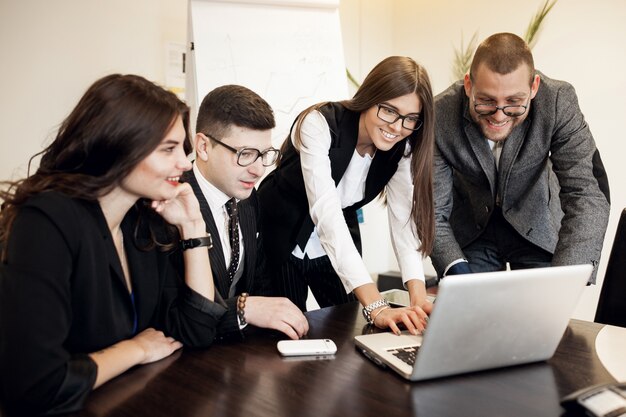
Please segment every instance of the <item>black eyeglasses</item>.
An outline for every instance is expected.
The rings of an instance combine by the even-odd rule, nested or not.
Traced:
[[[268,167],[274,164],[278,159],[280,155],[280,150],[271,147],[263,151],[261,151],[255,148],[250,148],[246,147],[239,149],[234,148],[228,145],[206,133],[202,134],[214,142],[217,143],[236,154],[237,158],[237,164],[243,167],[251,165],[260,157],[262,161],[262,166]]]
[[[531,93],[529,95],[526,105],[514,105],[498,106],[494,104],[481,103],[477,103],[474,95],[474,91],[472,89],[472,99],[474,102],[474,109],[476,113],[483,116],[487,116],[495,114],[498,110],[502,110],[505,115],[511,117],[518,117],[523,115],[526,111],[528,107],[530,101]]]
[[[405,115],[400,115],[396,110],[391,107],[387,106],[383,104],[378,104],[377,117],[386,122],[390,124],[395,123],[398,119],[402,119],[402,127],[403,127],[409,130],[416,131],[422,126],[422,121],[419,116],[415,114]]]

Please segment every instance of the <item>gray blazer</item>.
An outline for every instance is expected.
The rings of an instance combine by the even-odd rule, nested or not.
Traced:
[[[503,217],[527,240],[553,254],[552,265],[591,263],[597,268],[608,220],[610,203],[608,182],[602,162],[591,133],[580,109],[574,88],[568,83],[551,79],[539,73],[541,80],[538,92],[533,100],[526,120],[514,129],[504,143],[500,159],[498,172],[489,144],[469,115],[469,104],[462,82],[457,82],[436,97],[436,142],[434,166],[436,237],[431,259],[440,277],[451,262],[464,257],[462,248],[480,236],[488,222],[495,205],[496,194],[500,195]],[[595,282],[595,269],[591,281]]]

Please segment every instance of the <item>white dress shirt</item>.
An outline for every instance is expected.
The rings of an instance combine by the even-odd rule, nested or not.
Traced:
[[[332,178],[330,160],[328,156],[331,140],[328,123],[320,112],[314,111],[305,118],[301,127],[301,136],[302,144],[299,148],[303,174],[309,205],[309,212],[316,227],[304,249],[298,247],[294,248],[294,255],[302,259],[305,253],[311,258],[327,254],[347,293],[355,288],[373,281],[352,239],[341,210],[363,199],[365,183],[372,158],[368,155],[362,157],[355,152],[345,173],[337,187]],[[392,243],[402,274],[403,283],[410,279],[424,279],[422,255],[418,249],[420,243],[410,216],[413,193],[413,186],[410,169],[410,158],[401,158],[396,172],[386,186],[390,232]]]

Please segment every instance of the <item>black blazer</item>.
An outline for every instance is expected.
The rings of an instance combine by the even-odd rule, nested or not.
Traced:
[[[96,365],[87,355],[129,338],[149,327],[156,327],[188,346],[208,346],[214,338],[218,321],[226,308],[206,299],[184,285],[172,267],[167,254],[156,250],[142,251],[137,245],[146,244],[146,239],[132,239],[137,216],[136,207],[130,210],[122,225],[136,309],[137,331],[133,333],[135,310],[126,286],[118,256],[104,216],[98,203],[73,199],[54,192],[44,192],[28,200],[16,217],[7,246],[7,261],[0,265],[0,368],[3,376],[0,385],[3,402],[8,406],[32,414],[43,412],[66,412],[79,409],[93,386],[96,376]]]
[[[192,171],[186,171],[182,177],[182,181],[190,184],[199,202],[203,217],[206,224],[207,232],[213,236],[213,248],[209,250],[211,265],[216,291],[228,307],[228,310],[218,325],[218,338],[234,333],[240,334],[236,313],[238,295],[245,292],[255,296],[271,296],[271,284],[265,272],[265,259],[263,255],[263,240],[257,228],[257,223],[259,215],[258,199],[254,190],[250,197],[238,203],[239,222],[242,234],[242,242],[244,249],[244,266],[243,274],[236,287],[236,297],[228,298],[230,287],[224,253],[219,236],[220,231],[217,227],[208,203]]]

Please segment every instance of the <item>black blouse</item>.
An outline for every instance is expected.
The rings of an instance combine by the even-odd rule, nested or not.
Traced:
[[[205,347],[213,341],[218,321],[227,309],[206,299],[185,285],[175,272],[169,258],[174,255],[156,250],[141,250],[146,239],[133,237],[137,215],[136,208],[130,210],[122,224],[134,298],[133,302],[126,286],[120,262],[99,203],[70,198],[55,192],[45,192],[30,199],[21,209],[13,225],[7,245],[7,259],[0,267],[0,390],[4,405],[8,408],[30,413],[57,413],[78,410],[93,387],[97,371],[95,362],[87,355],[134,336],[135,319],[138,333],[151,326],[180,341],[186,346]]]

